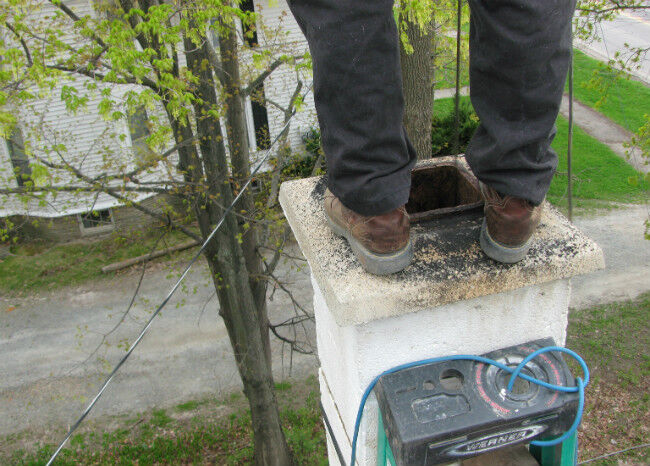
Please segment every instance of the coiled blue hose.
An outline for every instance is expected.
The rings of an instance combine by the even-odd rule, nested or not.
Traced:
[[[514,369],[489,358],[472,355],[457,355],[426,359],[412,362],[397,366],[383,372],[374,378],[363,393],[356,418],[352,443],[351,466],[355,465],[356,457],[356,449],[361,420],[367,399],[377,383],[382,376],[390,374],[406,369],[428,364],[459,360],[468,360],[492,365],[511,373],[510,379],[507,388],[510,392],[516,378],[519,377],[530,382],[549,389],[564,392],[577,392],[579,396],[579,403],[576,417],[571,427],[561,436],[553,440],[541,441],[532,441],[531,444],[539,446],[553,446],[563,442],[577,430],[581,420],[584,408],[584,389],[589,381],[589,370],[581,356],[571,350],[555,346],[550,346],[537,350],[529,355]],[[584,379],[576,377],[576,387],[569,387],[554,385],[521,373],[521,371],[529,361],[541,354],[552,351],[562,352],[569,355],[579,363],[583,372]]]

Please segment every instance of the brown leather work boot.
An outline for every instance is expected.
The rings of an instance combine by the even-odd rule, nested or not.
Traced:
[[[480,238],[480,243],[483,250],[490,258],[503,263],[514,263],[523,259],[530,248],[532,235],[540,221],[542,208],[541,204],[537,206],[532,205],[529,201],[511,196],[502,196],[495,190],[480,182],[481,192],[485,200],[484,210],[485,216],[481,229]]]
[[[378,275],[388,275],[402,270],[411,263],[413,255],[413,249],[409,234],[409,223],[408,214],[403,206],[385,214],[376,216],[363,216],[354,212],[343,205],[337,197],[328,190],[324,194],[324,206],[329,225],[336,234],[345,237],[362,266],[367,272]]]

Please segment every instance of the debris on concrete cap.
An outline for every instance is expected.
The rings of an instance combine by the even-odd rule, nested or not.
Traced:
[[[488,258],[481,250],[478,242],[482,213],[475,211],[413,225],[411,231],[415,252],[413,263],[403,271],[393,275],[381,277],[365,273],[345,240],[333,234],[327,224],[323,208],[323,196],[327,183],[326,176],[283,182],[280,191],[280,202],[295,236],[330,309],[339,325],[346,326],[418,311],[449,303],[512,290],[523,287],[588,273],[604,268],[604,257],[600,247],[580,231],[550,204],[545,203],[541,223],[534,237],[532,246],[525,260],[513,265],[500,264]]]

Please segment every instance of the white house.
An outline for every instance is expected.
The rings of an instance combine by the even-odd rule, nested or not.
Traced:
[[[24,176],[31,176],[29,161],[20,147],[33,136],[22,130],[37,123],[51,143],[61,139],[67,147],[66,158],[82,165],[85,173],[94,177],[109,170],[115,162],[115,155],[133,150],[144,133],[146,114],[136,113],[119,127],[103,118],[96,109],[101,98],[91,99],[86,106],[89,111],[76,114],[69,113],[60,97],[62,86],[72,86],[82,91],[85,78],[77,77],[74,81],[63,83],[45,97],[35,100],[29,107],[18,109],[19,127],[10,140],[0,141],[0,183],[15,187],[24,181],[19,176],[6,176],[16,170]],[[85,235],[109,231],[117,227],[123,228],[147,222],[143,215],[108,195],[61,193],[48,198],[47,202],[19,199],[14,196],[0,195],[0,217],[21,216],[43,218],[41,225],[47,225],[46,235],[60,239],[72,239]],[[299,54],[307,50],[306,41],[289,10],[285,0],[245,0],[241,8],[256,10],[261,20],[253,39],[259,47],[267,47],[269,40],[277,41],[280,30],[283,43]],[[284,113],[270,103],[265,106],[249,100],[246,105],[246,113],[249,130],[249,142],[253,150],[261,149],[278,135],[284,125]],[[294,92],[298,81],[295,70],[283,64],[264,81],[263,91],[267,100],[286,107]],[[313,96],[308,92],[301,110],[292,120],[288,141],[294,149],[302,148],[302,135],[316,124]],[[80,17],[99,14],[93,6],[95,0],[63,0]],[[154,207],[157,196],[147,193],[139,193],[130,198]],[[153,181],[164,174],[163,169],[150,171],[142,177],[142,181]],[[54,7],[44,0],[39,15],[51,14]],[[300,76],[305,89],[309,89],[311,77]],[[124,141],[109,135],[128,134]],[[112,159],[108,162],[106,154],[112,154]],[[259,135],[264,133],[268,135],[266,139]],[[274,32],[271,39],[267,31]]]

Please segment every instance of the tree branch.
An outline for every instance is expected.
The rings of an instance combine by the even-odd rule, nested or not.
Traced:
[[[266,70],[261,73],[249,83],[246,87],[242,89],[242,95],[247,96],[254,92],[274,70],[284,63],[289,60],[286,58],[278,58],[268,66]],[[290,59],[296,60],[301,57],[295,56]]]
[[[149,78],[145,77],[136,79],[135,77],[129,77],[122,75],[120,76],[123,81],[117,80],[107,80],[105,75],[94,70],[90,70],[87,66],[75,68],[59,64],[45,65],[49,68],[71,73],[77,73],[95,80],[100,80],[103,82],[110,82],[116,84],[132,84],[143,85],[152,89],[159,95],[163,94],[163,89],[159,87],[157,83]]]
[[[285,149],[290,126],[287,124],[292,117],[294,112],[294,104],[302,88],[303,84],[301,80],[298,80],[296,87],[291,97],[286,109],[278,106],[284,113],[284,123],[286,127],[280,137],[282,141],[278,155],[277,165],[272,177],[270,193],[266,205],[269,208],[276,203],[279,190],[279,183],[284,163],[284,157],[287,151]]]
[[[0,188],[0,194],[9,195],[19,195],[45,193],[72,192],[85,192],[92,193],[105,191],[101,185],[86,186],[88,185],[67,185],[65,186],[48,186],[32,187]],[[163,188],[134,186],[120,186],[119,190],[128,192],[151,193],[165,194],[169,193],[169,189]]]
[[[81,20],[70,8],[65,5],[64,1],[60,0],[49,0],[54,6],[58,8],[62,11],[76,23]],[[93,33],[91,36],[93,40],[103,47],[108,47],[105,43],[100,37]]]
[[[27,45],[23,38],[18,33],[15,29],[10,23],[5,21],[5,24],[8,29],[17,37],[21,44],[25,52],[29,67],[33,66],[33,61],[31,55],[31,54]]]
[[[172,221],[167,216],[145,207],[138,203],[121,195],[117,190],[96,182],[91,178],[85,175],[78,169],[69,164],[65,159],[60,152],[56,151],[65,165],[53,163],[36,156],[34,157],[40,162],[50,168],[62,170],[70,172],[76,176],[80,180],[92,186],[95,186],[95,192],[101,191],[118,200],[124,204],[132,207],[162,222],[169,223],[171,227],[180,231],[196,241],[202,241],[202,237],[187,228]],[[164,190],[164,193],[168,193],[168,190]]]
[[[650,5],[647,6],[643,5],[630,6],[624,5],[618,5],[609,8],[601,9],[590,8],[578,7],[576,8],[577,10],[591,13],[595,13],[601,15],[609,13],[609,12],[625,10],[633,10],[650,9]]]
[[[143,171],[153,167],[174,153],[179,149],[189,145],[199,140],[198,135],[192,138],[175,145],[158,156],[156,160],[140,166],[131,171],[121,174],[109,175],[103,174],[91,179],[94,181],[104,181],[114,179],[129,179],[134,177]]]
[[[210,41],[206,37],[205,44],[205,48],[208,61],[214,72],[216,77],[222,85],[224,85],[225,79],[225,71],[221,65],[219,57]]]

